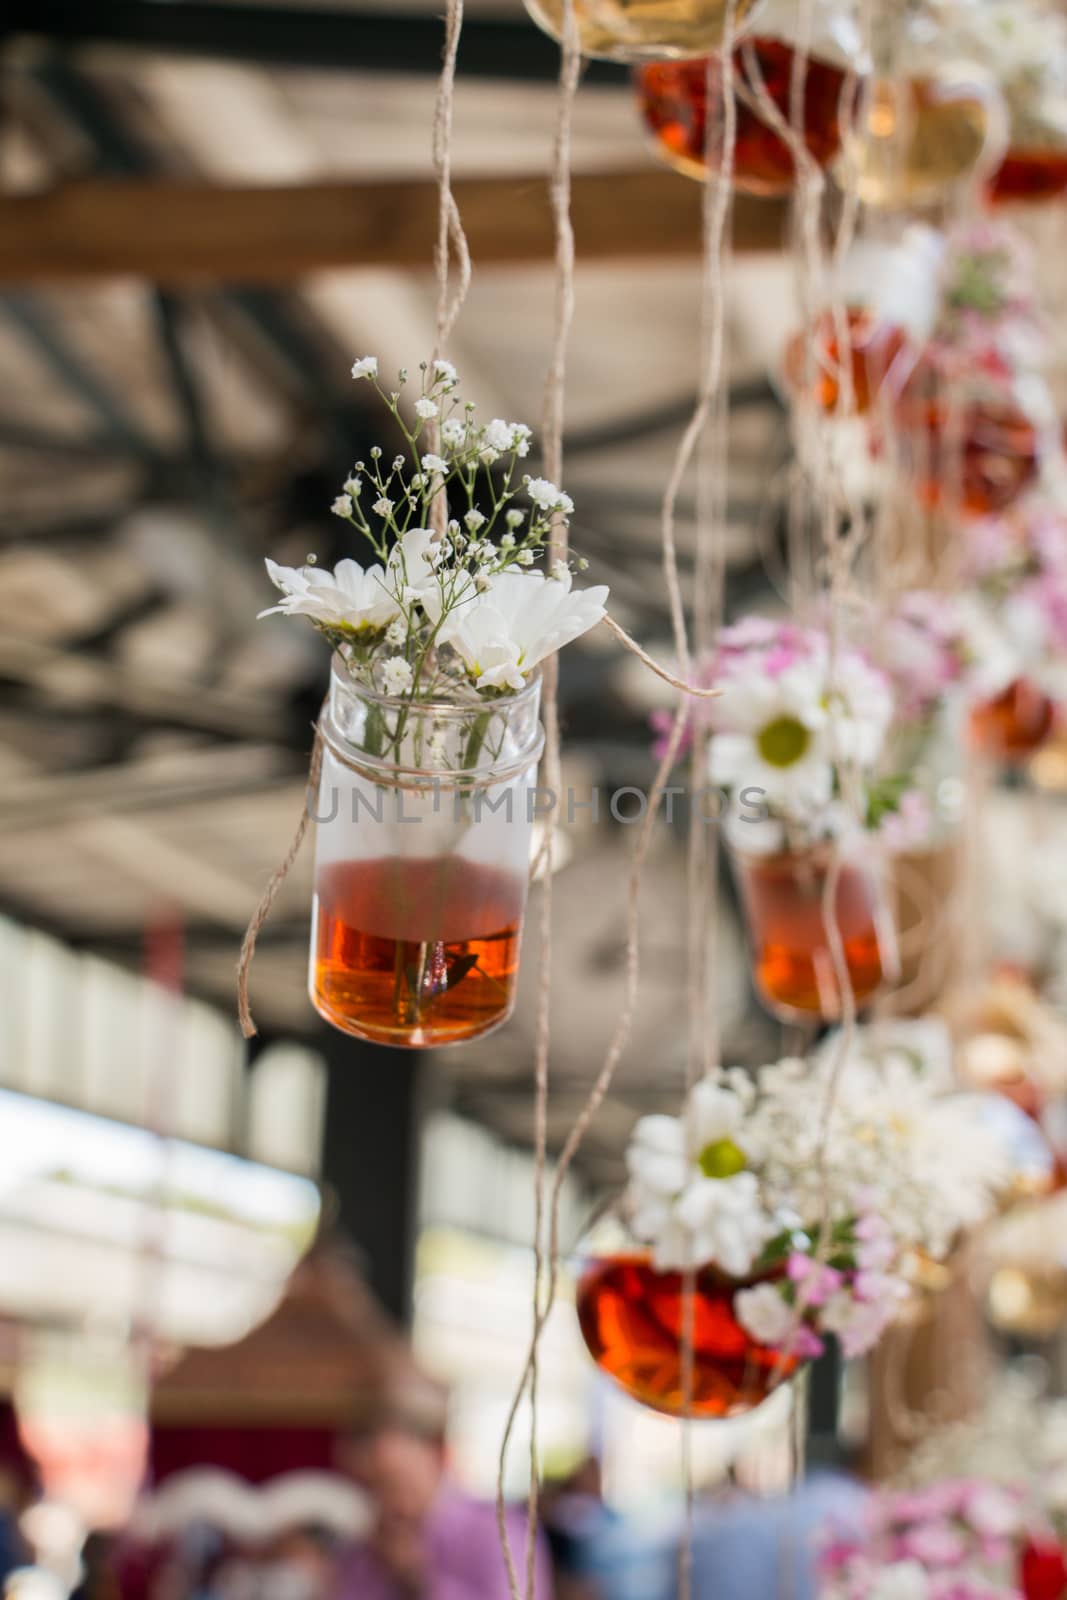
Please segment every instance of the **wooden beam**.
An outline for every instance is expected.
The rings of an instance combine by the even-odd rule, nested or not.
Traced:
[[[418,270],[431,266],[437,208],[434,184],[421,180],[347,184],[337,182],[279,187],[210,185],[206,183],[95,178],[64,184],[41,194],[0,199],[0,284],[28,284],[131,275],[160,284],[285,282],[330,269],[387,267]],[[575,175],[573,205],[579,260],[660,259],[694,255],[700,244],[700,186],[655,168],[649,171]],[[549,260],[553,250],[551,215],[544,176],[461,179],[454,186],[476,265],[516,265]],[[734,207],[734,245],[739,252],[780,249],[785,225],[783,205],[739,195]]]

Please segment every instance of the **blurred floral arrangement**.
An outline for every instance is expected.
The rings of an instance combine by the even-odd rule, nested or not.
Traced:
[[[1011,1174],[1004,1146],[974,1098],[945,1093],[941,1034],[919,1031],[895,1035],[881,1046],[866,1032],[844,1066],[830,1052],[813,1064],[790,1058],[762,1070],[754,1079],[736,1069],[694,1086],[679,1117],[649,1116],[637,1122],[627,1152],[628,1185],[623,1206],[631,1229],[661,1271],[711,1266],[741,1283],[734,1298],[738,1321],[758,1342],[806,1359],[822,1352],[825,1334],[836,1333],[847,1356],[871,1349],[909,1294],[908,1261],[917,1250],[942,1259],[962,1231],[989,1217]],[[823,1128],[818,1108],[829,1108]]]

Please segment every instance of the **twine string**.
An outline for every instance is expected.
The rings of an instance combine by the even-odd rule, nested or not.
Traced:
[[[280,864],[272,874],[245,933],[238,962],[238,1016],[242,1034],[246,1040],[256,1036],[257,1029],[251,1010],[248,991],[251,966],[259,934],[268,918],[278,894],[301,849],[311,818],[311,808],[317,796],[323,757],[323,737],[320,726],[316,724],[315,733],[301,814],[290,845]]]

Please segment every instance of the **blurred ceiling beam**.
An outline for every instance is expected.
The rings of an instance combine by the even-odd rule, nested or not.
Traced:
[[[0,34],[42,36],[71,43],[119,43],[155,50],[293,67],[337,70],[436,74],[440,70],[443,24],[438,9],[354,10],[340,7],[238,3],[213,0],[25,0],[6,0]],[[516,19],[476,16],[465,19],[458,68],[468,76],[545,81],[559,76],[559,50],[552,40],[517,15]],[[627,80],[627,68],[600,61],[585,64],[586,81],[617,85]]]
[[[0,199],[0,283],[17,284],[135,275],[165,285],[288,282],[325,269],[386,267],[425,271],[432,259],[438,205],[434,183],[421,180],[352,184],[334,182],[280,187],[212,185],[195,182],[108,178],[68,182],[42,194]],[[687,257],[700,251],[700,189],[669,172],[651,171],[578,174],[573,179],[573,213],[580,261]],[[454,188],[473,256],[482,268],[551,260],[555,250],[548,190],[542,175],[456,180]],[[785,212],[778,203],[738,195],[733,209],[734,251],[778,251],[782,246]]]

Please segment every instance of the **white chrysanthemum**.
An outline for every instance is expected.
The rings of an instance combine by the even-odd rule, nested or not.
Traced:
[[[426,396],[420,396],[416,401],[414,407],[416,413],[422,420],[429,420],[438,416],[439,408],[436,402]]]
[[[377,564],[365,569],[352,559],[345,559],[338,563],[333,573],[313,566],[296,569],[281,566],[268,559],[266,565],[271,580],[286,598],[261,613],[260,617],[275,614],[301,615],[325,625],[363,630],[387,627],[399,613],[400,607],[386,585],[384,568]]]
[[[375,355],[356,359],[350,372],[353,379],[376,378],[378,371],[378,359]]]
[[[399,695],[405,693],[411,688],[413,681],[413,671],[409,662],[402,655],[385,659],[381,669],[383,686],[386,693],[392,695]]]
[[[541,574],[504,572],[491,577],[489,591],[467,604],[455,606],[443,620],[438,637],[440,644],[448,643],[459,654],[477,688],[522,689],[529,674],[544,658],[580,636],[602,620],[609,589],[604,585],[573,593],[569,583],[550,582]],[[422,599],[432,622],[441,620],[441,598],[430,589]]]

